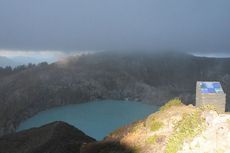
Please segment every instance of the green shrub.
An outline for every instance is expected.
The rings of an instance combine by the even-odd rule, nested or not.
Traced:
[[[149,137],[146,141],[146,143],[151,144],[155,144],[156,143],[158,138],[160,137],[156,135],[153,136]]]
[[[182,101],[178,98],[175,98],[171,100],[159,109],[161,110],[159,111],[163,111],[173,106],[176,106],[183,105]]]
[[[215,106],[211,104],[205,104],[207,105],[203,105],[199,107],[202,111],[209,111],[210,110],[217,111],[217,110],[216,106]]]
[[[163,125],[163,123],[159,121],[157,121],[154,117],[151,122],[150,130],[152,131],[156,131],[160,129]]]
[[[170,136],[166,146],[166,152],[164,153],[177,153],[180,149],[181,151],[183,143],[185,140],[189,140],[193,138],[200,133],[201,133],[204,128],[204,123],[205,123],[203,118],[201,118],[201,113],[199,110],[195,110],[197,111],[188,114],[184,114],[182,120],[176,123],[173,134]]]

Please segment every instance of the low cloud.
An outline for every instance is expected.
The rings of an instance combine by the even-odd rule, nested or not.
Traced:
[[[70,56],[75,56],[83,54],[85,54],[93,52],[94,51],[76,51],[72,52],[56,51],[52,50],[54,51],[45,50],[37,51],[26,50],[28,51],[22,50],[6,50],[0,49],[0,56],[8,58],[18,63],[24,64],[31,63],[35,63],[46,62],[50,63],[64,60]]]
[[[66,52],[77,50],[149,50],[153,51],[160,50],[177,50],[187,52],[230,52],[230,0],[147,0],[117,0],[113,1],[103,0],[95,0],[91,1],[83,0],[71,0],[67,1],[59,0],[33,1],[23,0],[18,1],[0,0],[0,19],[1,23],[0,30],[0,49],[37,50],[59,50]],[[47,56],[51,56],[47,52]]]
[[[55,58],[62,57],[66,55],[66,53],[59,51],[30,51],[14,50],[0,50],[0,56],[4,56],[9,58],[13,58],[21,56],[26,57],[34,57],[49,58]]]

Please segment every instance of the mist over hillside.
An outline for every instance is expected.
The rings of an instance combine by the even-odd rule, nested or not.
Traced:
[[[81,103],[99,99],[107,99],[122,100],[126,99],[138,101],[155,105],[162,105],[170,99],[176,97],[180,97],[187,103],[194,103],[195,95],[195,89],[196,81],[201,80],[215,80],[221,82],[228,96],[230,93],[230,72],[229,68],[230,58],[211,58],[197,57],[186,54],[174,52],[167,53],[135,52],[102,52],[98,53],[85,55],[70,58],[52,64],[42,63],[35,66],[29,66],[16,70],[10,70],[6,73],[3,68],[0,72],[0,134],[13,133],[20,122],[30,117],[43,110],[56,106],[77,103]],[[229,110],[229,99],[226,106]]]
[[[6,57],[0,56],[0,67],[4,67],[8,66],[15,67],[15,66],[20,64],[21,63],[17,63],[17,62],[10,59]]]
[[[0,56],[0,67],[4,68],[5,67],[9,67],[13,68],[24,65],[33,64],[38,64],[44,62],[52,63],[56,61],[55,59],[49,58],[39,58],[33,57],[21,56],[17,56],[9,58],[8,57]]]

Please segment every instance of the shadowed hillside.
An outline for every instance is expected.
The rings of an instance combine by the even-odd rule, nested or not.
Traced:
[[[52,153],[79,153],[80,151],[81,146],[84,144],[90,143],[95,141],[94,139],[86,135],[82,132],[76,128],[63,122],[53,122],[38,128],[34,128],[17,133],[12,134],[4,136],[0,138],[0,152],[3,153],[43,153],[47,152]]]
[[[188,103],[194,102],[195,86],[197,80],[213,80],[220,81],[228,97],[230,86],[230,69],[228,68],[230,64],[230,59],[207,58],[197,57],[185,54],[177,53],[142,53],[138,52],[134,53],[122,53],[109,52],[105,53],[99,53],[84,55],[80,57],[74,57],[55,63],[49,65],[45,63],[40,64],[36,66],[27,67],[16,71],[5,74],[4,70],[0,72],[0,134],[14,132],[21,121],[43,110],[56,106],[75,103],[80,103],[98,99],[113,99],[118,100],[127,99],[140,101],[156,105],[162,105],[170,99],[174,97],[180,97]]]
[[[104,142],[104,141],[98,142],[94,139],[86,135],[78,129],[64,122],[58,121],[57,122],[53,122],[45,125],[38,128],[32,128],[28,130],[23,131],[7,135],[0,137],[0,153],[135,153],[135,149],[126,145],[124,145],[114,141],[108,141]]]

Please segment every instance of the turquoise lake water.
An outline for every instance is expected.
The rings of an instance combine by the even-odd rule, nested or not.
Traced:
[[[116,129],[130,123],[143,118],[159,109],[159,107],[145,104],[137,102],[127,101],[121,101],[107,100],[105,101],[98,101],[80,104],[68,105],[54,108],[41,112],[34,116],[21,123],[17,130],[18,131],[34,127],[38,127],[47,123],[54,121],[64,121],[76,127],[88,135],[98,140],[102,139],[111,132]]]

